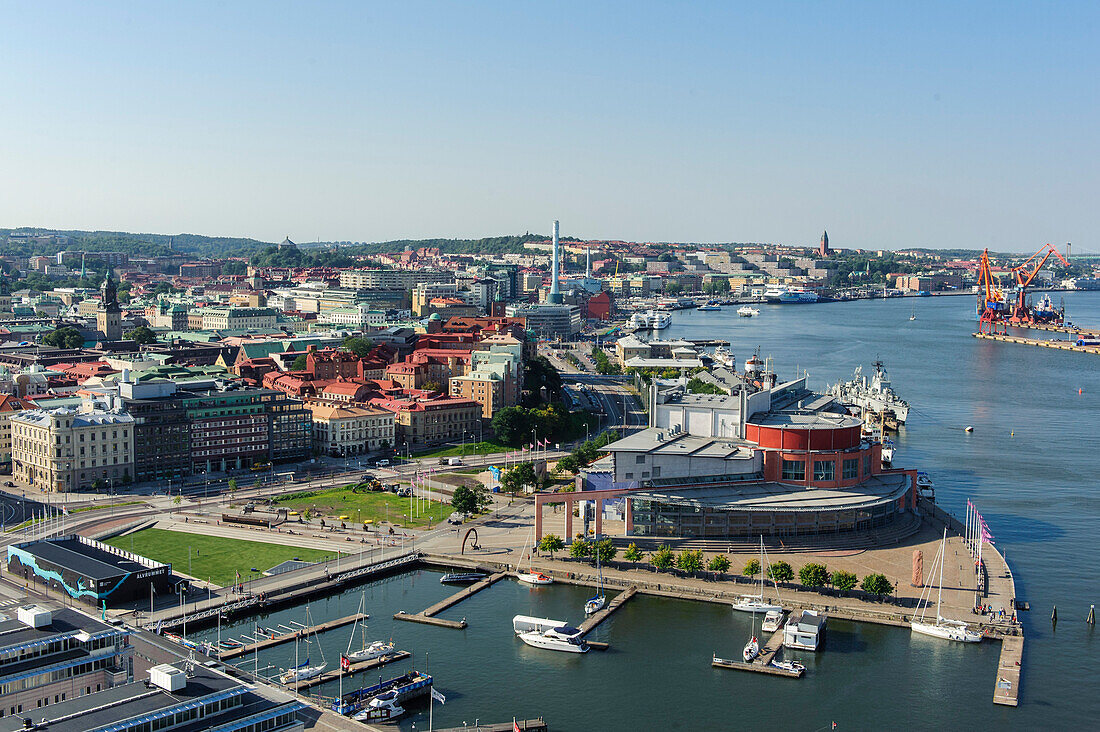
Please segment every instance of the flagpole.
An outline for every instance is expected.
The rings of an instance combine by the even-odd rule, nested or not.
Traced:
[[[970,514],[971,506],[969,498],[966,506],[965,529],[964,540],[967,545],[969,551],[969,542],[970,520]]]

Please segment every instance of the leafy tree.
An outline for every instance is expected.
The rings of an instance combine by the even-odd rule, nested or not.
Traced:
[[[523,463],[503,474],[500,481],[502,491],[514,494],[523,492],[527,486],[537,487],[538,481],[538,477],[535,471],[532,463]]]
[[[777,582],[788,582],[794,579],[794,571],[790,564],[784,561],[772,562],[768,569],[768,577]]]
[[[483,486],[472,487],[463,485],[456,487],[452,495],[452,505],[456,511],[468,514],[475,514],[484,510],[491,503],[487,493]]]
[[[305,522],[310,522],[313,516],[311,509],[307,509],[302,513],[302,517]]]
[[[227,275],[243,275],[247,274],[247,263],[240,261],[227,261],[222,263],[222,274]]]
[[[178,506],[182,501],[181,495],[177,495],[172,499],[172,503]]]
[[[230,478],[227,483],[227,490],[231,493],[237,490],[237,482],[235,478]]]
[[[604,539],[593,543],[593,556],[598,556],[599,560],[602,564],[607,564],[613,561],[617,555],[618,551],[610,539]]]
[[[306,371],[308,364],[308,359],[306,354],[300,354],[294,361],[291,366],[291,371]]]
[[[678,555],[676,559],[676,567],[680,570],[694,574],[702,570],[704,565],[703,562],[703,554],[701,550],[685,550]]]
[[[514,447],[519,445],[530,435],[530,422],[527,410],[521,407],[507,407],[498,411],[492,418],[491,425],[498,442],[505,445]]]
[[[101,479],[96,479],[92,484],[92,489],[97,493],[103,492],[103,489],[107,487],[105,482]]]
[[[124,339],[132,340],[139,345],[143,345],[156,342],[156,334],[150,329],[144,326],[140,326],[130,331],[123,336]]]
[[[858,577],[853,573],[842,570],[837,570],[832,573],[831,580],[831,584],[838,589],[844,592],[850,591],[858,584]]]
[[[746,576],[753,577],[757,575],[761,570],[761,566],[759,560],[755,558],[748,560],[741,573]]]
[[[153,290],[153,295],[169,295],[180,291],[167,282],[160,282]]]
[[[636,543],[631,542],[626,549],[624,556],[625,559],[635,565],[644,558],[644,554],[637,545]]]
[[[730,569],[731,563],[727,556],[720,554],[714,556],[707,565],[707,569],[710,571],[720,573],[725,573]]]
[[[131,484],[133,480],[128,470],[124,470],[124,474],[122,478],[122,484],[127,485]]]
[[[690,393],[697,394],[727,394],[726,390],[713,383],[706,382],[698,378],[693,378],[688,381],[687,388]]]
[[[829,583],[830,576],[826,566],[819,563],[809,563],[800,567],[799,574],[799,580],[804,586],[811,587],[821,587]]]
[[[561,377],[557,370],[545,356],[536,356],[526,360],[524,367],[525,401],[526,406],[536,406],[543,402],[540,390],[545,387],[547,394],[547,400],[553,402],[560,399],[561,391]]]
[[[442,385],[437,381],[427,381],[422,384],[420,388],[429,391],[438,392],[442,392],[444,389]]]
[[[548,534],[543,536],[538,545],[539,550],[550,553],[552,559],[555,552],[560,551],[564,548],[565,544],[561,537],[554,534]]]
[[[673,566],[675,559],[674,553],[666,546],[663,546],[650,554],[650,563],[658,570],[667,570]]]
[[[664,293],[671,295],[679,295],[683,290],[682,284],[677,281],[668,281],[664,287]]]
[[[579,559],[583,559],[592,556],[593,549],[591,544],[583,539],[574,539],[569,548],[571,557]]]
[[[84,339],[80,332],[72,327],[66,326],[57,329],[42,337],[42,343],[59,348],[72,349],[81,347],[84,343]]]
[[[869,575],[865,576],[860,586],[862,590],[870,594],[881,596],[890,595],[894,590],[894,586],[882,573],[874,573]]]
[[[347,350],[362,358],[368,355],[372,347],[371,341],[360,337],[349,336],[342,342],[342,347]]]

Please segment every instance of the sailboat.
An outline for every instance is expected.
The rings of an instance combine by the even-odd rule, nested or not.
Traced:
[[[754,610],[752,621],[752,631],[750,637],[743,650],[743,658],[746,663],[751,663],[759,653],[760,649],[758,640],[755,634],[755,612]]]
[[[322,674],[327,665],[324,659],[322,649],[322,663],[315,665],[311,665],[309,655],[307,650],[307,658],[304,663],[298,664],[298,637],[295,636],[295,667],[288,670],[279,677],[279,681],[284,684],[295,684],[316,678]],[[306,609],[306,615],[307,625],[313,626],[308,605]],[[311,641],[307,637],[306,641],[307,647]]]
[[[553,579],[543,573],[534,571],[524,571],[518,567],[516,575],[518,581],[532,585],[548,585],[553,583]],[[528,535],[521,556],[521,562],[527,554],[528,543],[533,533],[534,528]]]
[[[596,554],[597,562],[597,590],[596,595],[586,601],[584,608],[586,615],[592,615],[605,607],[607,603],[607,597],[603,594],[602,581],[602,568],[600,562],[600,553],[597,548]]]
[[[916,319],[915,309],[913,309],[909,318],[910,321],[915,321]]]
[[[368,645],[365,637],[366,625],[365,621],[361,623],[361,648],[352,652],[352,645],[354,641],[356,625],[360,625],[360,621],[356,620],[352,627],[347,650],[341,658],[341,667],[346,670],[351,664],[374,659],[394,654],[394,646],[393,642],[374,641]],[[363,612],[365,604],[365,591],[362,596],[358,612],[358,616],[365,619]]]
[[[925,621],[927,606],[925,602],[926,595],[930,593],[931,585],[926,585],[921,595],[919,603],[922,608],[919,616],[911,622],[912,631],[918,633],[953,641],[969,643],[976,643],[982,641],[982,635],[976,631],[970,630],[964,622],[955,620],[946,619],[941,615],[942,601],[943,567],[945,559],[946,547],[946,536],[947,532],[945,527],[940,547],[933,564],[930,575],[936,575],[938,564],[936,622]]]
[[[771,611],[783,611],[782,605],[772,604],[764,599],[764,586],[767,569],[766,558],[763,541],[761,534],[760,541],[760,581],[758,594],[752,595],[744,595],[732,604],[733,609],[742,611],[767,613]],[[776,584],[776,597],[779,602],[778,591]]]

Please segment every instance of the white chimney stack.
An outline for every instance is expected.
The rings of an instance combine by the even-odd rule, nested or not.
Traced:
[[[552,278],[550,294],[548,300],[551,304],[560,304],[562,300],[559,289],[559,262],[560,258],[559,245],[559,221],[554,219],[552,229]]]

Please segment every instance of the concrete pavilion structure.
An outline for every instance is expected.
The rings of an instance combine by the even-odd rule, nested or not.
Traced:
[[[885,528],[916,527],[916,470],[883,468],[880,441],[862,435],[862,421],[833,399],[808,390],[804,377],[783,383],[751,360],[737,377],[732,396],[687,394],[682,387],[651,389],[650,427],[606,446],[610,454],[577,477],[577,492],[536,495],[536,537],[543,536],[543,505],[564,503],[565,537],[573,537],[573,508],[585,503],[594,504],[594,533],[603,534],[604,505],[612,502],[622,506],[624,534],[629,537],[742,539],[834,535]]]

